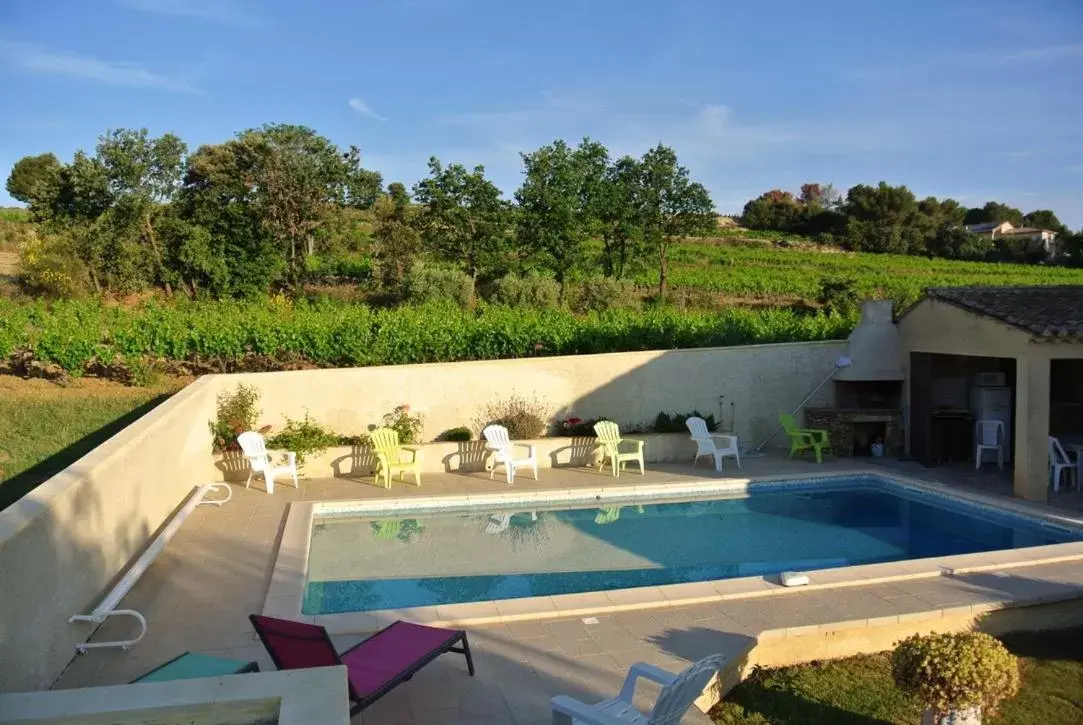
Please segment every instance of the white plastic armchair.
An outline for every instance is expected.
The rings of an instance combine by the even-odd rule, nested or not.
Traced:
[[[996,450],[998,466],[1003,471],[1003,449],[1005,434],[1004,422],[1000,420],[983,419],[975,422],[975,469],[980,469],[983,458],[984,450]]]
[[[1072,461],[1057,438],[1049,436],[1049,472],[1054,492],[1058,492],[1063,475],[1066,471],[1070,482],[1076,471],[1077,463]],[[1078,491],[1083,490],[1083,481],[1076,481]]]
[[[249,463],[250,470],[246,484],[246,488],[250,486],[253,476],[258,473],[262,475],[265,481],[267,493],[273,494],[275,477],[281,475],[286,475],[292,478],[294,487],[298,487],[298,473],[296,463],[296,453],[287,451],[285,464],[275,466],[267,450],[264,436],[251,430],[238,435],[237,441]]]
[[[676,725],[708,685],[712,677],[724,665],[726,658],[722,655],[714,655],[696,662],[679,674],[674,674],[660,668],[644,663],[636,663],[631,666],[618,697],[593,705],[588,705],[568,696],[558,696],[551,699],[552,722],[556,725],[582,724],[587,725]],[[632,705],[637,679],[642,677],[664,685],[649,715],[642,713]]]
[[[693,465],[703,456],[712,456],[714,460],[716,471],[723,471],[723,457],[734,457],[740,469],[740,459],[737,436],[725,434],[713,434],[709,431],[705,420],[699,417],[691,417],[686,420],[686,425],[691,435],[691,439],[697,444],[697,450]]]
[[[518,443],[511,441],[508,431],[503,425],[488,425],[481,433],[486,441],[486,448],[492,452],[493,461],[490,470],[490,480],[498,466],[504,466],[507,483],[512,485],[517,469],[522,468],[529,468],[533,470],[533,479],[538,481],[538,470],[536,446],[532,444]],[[526,457],[516,457],[515,451],[516,447],[526,450]]]

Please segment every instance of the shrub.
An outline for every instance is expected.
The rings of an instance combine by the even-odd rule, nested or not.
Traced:
[[[474,280],[459,269],[418,263],[411,268],[404,282],[403,299],[408,302],[418,304],[430,302],[451,302],[462,308],[469,308],[473,306],[475,299]]]
[[[420,442],[423,425],[423,416],[419,414],[410,415],[410,405],[403,404],[398,406],[391,412],[384,415],[382,419],[382,426],[397,431],[400,443],[408,444]],[[369,425],[370,431],[375,430],[377,426]]]
[[[594,425],[598,422],[610,419],[604,418],[583,419],[576,417],[570,417],[570,418],[558,421],[554,426],[554,435],[573,437],[595,437]]]
[[[445,431],[436,437],[437,441],[455,442],[470,441],[473,437],[473,432],[469,427],[463,426],[459,426]]]
[[[664,412],[660,412],[657,416],[652,427],[652,431],[658,433],[688,433],[686,422],[690,417],[698,417],[703,418],[709,431],[713,431],[717,428],[717,423],[713,415],[704,415],[695,410],[690,413],[682,414],[668,414]]]
[[[508,431],[510,438],[518,440],[539,438],[545,431],[548,417],[547,407],[540,400],[513,395],[505,399],[490,403],[481,410],[477,423],[479,429],[492,424],[504,426]]]
[[[338,443],[340,438],[326,429],[306,412],[303,419],[299,421],[287,417],[285,429],[267,439],[267,446],[271,448],[295,452],[299,469],[303,466],[308,455],[317,454]]]
[[[820,286],[817,301],[823,309],[829,312],[834,312],[844,316],[852,314],[857,308],[859,303],[859,296],[856,280],[850,277],[840,276],[826,276],[820,279]]]
[[[70,298],[80,296],[87,292],[87,275],[85,267],[76,254],[70,242],[66,237],[58,236],[39,237],[33,234],[22,245],[19,251],[19,270],[22,283],[30,291],[56,298]]]
[[[510,274],[495,282],[491,301],[512,307],[536,309],[555,309],[559,307],[559,287],[555,280],[535,275],[521,276]]]
[[[1013,696],[1019,689],[1019,673],[1017,660],[998,640],[985,633],[972,632],[949,634],[914,635],[897,643],[891,657],[893,676],[900,689],[914,696],[940,717],[953,710],[962,710],[980,706],[987,713],[992,712],[1003,699]]]
[[[256,422],[261,412],[258,406],[260,394],[256,388],[239,383],[233,393],[222,391],[217,395],[216,419],[209,422],[210,431],[213,438],[212,446],[213,452],[235,451],[240,449],[236,439],[240,433],[256,429]],[[265,432],[266,428],[260,431]]]
[[[571,309],[576,312],[599,312],[617,309],[628,309],[640,307],[640,300],[633,282],[601,276],[592,276],[570,285],[568,302]]]
[[[127,382],[131,385],[137,387],[152,387],[160,383],[163,379],[165,374],[161,366],[153,358],[136,357],[126,361],[127,369]]]

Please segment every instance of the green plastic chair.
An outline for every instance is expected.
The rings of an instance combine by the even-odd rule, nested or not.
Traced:
[[[602,452],[602,461],[598,471],[603,471],[606,459],[610,461],[614,477],[618,476],[623,464],[629,461],[638,462],[641,475],[645,473],[644,466],[644,442],[640,440],[626,439],[621,438],[618,425],[610,421],[600,421],[593,426]],[[621,444],[629,444],[624,447],[635,446],[635,451],[629,450],[621,451]]]
[[[370,436],[371,442],[378,460],[377,481],[383,476],[385,488],[390,489],[392,475],[397,471],[402,481],[406,472],[412,472],[414,477],[415,485],[421,486],[420,453],[419,447],[400,445],[397,431],[387,427],[374,430]],[[410,455],[410,461],[404,461],[403,457],[404,452]]]
[[[817,429],[799,428],[791,414],[780,414],[779,419],[785,432],[790,439],[791,445],[789,455],[790,459],[797,453],[807,450],[813,450],[817,463],[823,463],[822,456],[824,451],[831,454],[828,430],[824,429]]]

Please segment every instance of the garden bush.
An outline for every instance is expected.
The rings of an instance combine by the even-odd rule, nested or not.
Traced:
[[[555,280],[537,275],[521,276],[512,274],[501,278],[494,283],[491,298],[493,302],[513,307],[529,309],[557,309],[559,305],[559,287]]]
[[[987,714],[992,713],[1001,701],[1017,693],[1019,686],[1019,672],[1017,660],[1000,642],[988,634],[977,632],[915,635],[898,642],[892,654],[892,673],[900,689],[914,696],[939,717],[952,711],[980,707]]]
[[[423,427],[423,416],[419,414],[411,414],[411,409],[409,405],[403,404],[383,416],[382,421],[382,426],[394,430],[398,433],[399,442],[404,444],[417,443],[421,441],[421,434]],[[375,430],[378,426],[370,425],[369,430]]]
[[[331,432],[316,420],[306,411],[303,420],[294,420],[287,417],[284,429],[268,438],[266,442],[268,448],[295,452],[298,466],[302,468],[308,456],[318,454],[330,447],[339,444],[341,437]]]
[[[610,310],[634,309],[640,306],[641,302],[634,283],[627,280],[619,280],[599,275],[586,278],[571,285],[568,290],[568,305],[574,312],[602,312]]]
[[[418,263],[411,268],[404,282],[403,297],[405,301],[416,304],[422,304],[430,302],[450,302],[462,308],[471,308],[475,300],[474,279],[457,268]]]
[[[532,399],[516,395],[492,402],[482,408],[477,421],[477,427],[481,429],[492,424],[505,426],[512,440],[533,439],[541,437],[547,428],[548,412],[544,403],[536,399]]]
[[[240,449],[236,439],[240,433],[251,430],[257,430],[257,420],[261,413],[258,405],[260,394],[256,388],[239,383],[233,393],[222,391],[217,396],[215,420],[209,422],[212,439],[213,452],[235,451]],[[264,427],[260,432],[265,432],[268,427]]]
[[[449,442],[461,442],[473,440],[473,432],[469,427],[463,426],[450,429],[438,435],[435,440]]]
[[[556,422],[553,427],[553,435],[557,436],[574,437],[595,437],[594,425],[601,421],[608,421],[609,419],[604,417],[588,419],[583,419],[576,417],[571,417]]]
[[[717,428],[717,423],[713,415],[704,415],[697,411],[692,411],[691,413],[681,414],[668,414],[665,412],[660,412],[657,416],[652,427],[652,431],[658,433],[687,433],[688,429],[685,422],[691,417],[698,417],[703,418],[709,431],[713,431]]]

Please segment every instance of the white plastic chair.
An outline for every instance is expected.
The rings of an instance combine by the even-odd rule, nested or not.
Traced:
[[[1064,472],[1068,472],[1069,482],[1074,479],[1076,472],[1076,463],[1072,461],[1061,445],[1058,439],[1054,437],[1049,437],[1049,466],[1052,484],[1054,492],[1058,492],[1060,481]],[[1078,491],[1080,487],[1080,482],[1076,481]]]
[[[727,659],[722,655],[713,655],[696,662],[677,675],[646,663],[638,662],[631,666],[618,697],[593,705],[588,705],[568,696],[557,696],[550,701],[554,724],[615,725],[625,724],[642,725],[676,725],[704,690],[715,673],[722,668]],[[635,693],[636,680],[639,676],[664,685],[649,715],[643,714],[632,705]]]
[[[491,480],[498,466],[504,466],[506,475],[507,483],[512,485],[517,468],[532,468],[534,480],[538,480],[537,451],[534,444],[516,443],[511,441],[507,430],[503,425],[488,425],[481,433],[486,441],[486,448],[493,452],[493,462],[489,472]],[[526,449],[527,453],[526,457],[515,458],[514,450],[516,446]]]
[[[693,463],[693,468],[701,456],[712,456],[714,460],[716,471],[723,471],[723,457],[734,457],[740,469],[740,459],[737,436],[724,434],[710,434],[705,420],[699,417],[691,417],[686,420],[686,425],[691,435],[691,439],[696,442],[697,450]]]
[[[975,439],[976,443],[975,462],[975,470],[980,469],[984,450],[996,450],[998,466],[1003,471],[1003,446],[1005,442],[1005,430],[1003,420],[976,420],[975,427]]]
[[[239,434],[237,440],[244,454],[249,462],[250,471],[246,484],[246,488],[250,486],[251,480],[256,473],[261,473],[265,481],[267,493],[273,494],[275,477],[281,475],[288,475],[292,477],[294,487],[298,487],[298,475],[296,463],[296,454],[292,452],[286,452],[287,459],[286,463],[281,465],[274,465],[267,450],[264,437],[253,430]]]

